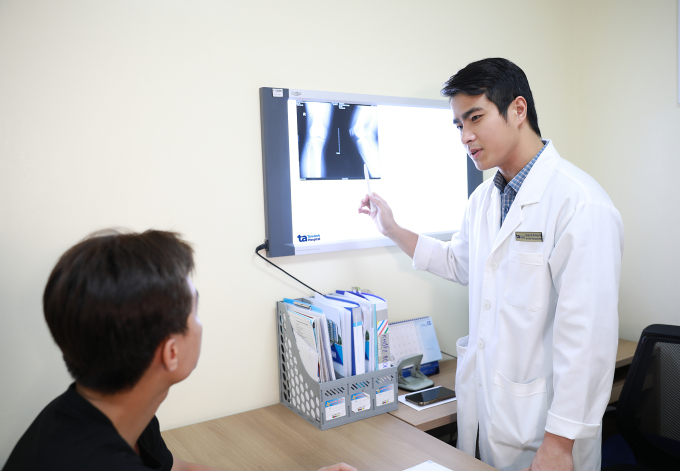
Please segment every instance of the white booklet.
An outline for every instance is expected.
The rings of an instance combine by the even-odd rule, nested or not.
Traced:
[[[429,460],[425,462],[413,467],[409,468],[403,471],[453,471],[430,460]]]
[[[318,353],[319,357],[318,362],[318,380],[322,382],[331,381],[336,379],[331,352],[327,322],[326,318],[320,309],[309,304],[287,299],[284,299],[289,315],[293,329],[303,340],[307,345],[311,345],[312,337],[312,332],[314,337],[314,348]],[[298,348],[301,353],[305,347],[298,345]],[[309,324],[311,327],[311,334],[310,331]]]

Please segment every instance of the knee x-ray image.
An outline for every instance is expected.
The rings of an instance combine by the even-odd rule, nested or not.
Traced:
[[[319,102],[297,102],[298,143],[300,166],[300,178],[305,180],[314,179],[364,179],[364,164],[366,164],[371,178],[380,178],[379,163],[378,117],[377,106]]]

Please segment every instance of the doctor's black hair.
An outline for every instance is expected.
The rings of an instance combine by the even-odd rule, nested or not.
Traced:
[[[523,96],[527,103],[527,118],[530,126],[537,135],[541,136],[534,102],[527,78],[522,69],[512,62],[503,58],[487,58],[469,64],[454,75],[444,84],[441,94],[451,99],[459,93],[472,96],[484,94],[488,100],[495,104],[503,118],[507,121],[507,111],[513,100],[519,96]]]
[[[134,387],[149,367],[160,344],[172,334],[185,334],[188,329],[188,318],[192,310],[193,298],[187,280],[194,266],[192,248],[175,233],[151,230],[141,233],[122,233],[112,230],[95,233],[66,251],[61,257],[50,275],[43,296],[44,315],[52,336],[61,350],[69,373],[81,385],[104,394],[111,394],[126,391]]]

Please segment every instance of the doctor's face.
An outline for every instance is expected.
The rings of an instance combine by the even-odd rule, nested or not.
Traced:
[[[517,148],[519,140],[519,134],[517,129],[509,124],[499,112],[495,104],[488,100],[484,94],[475,96],[459,93],[452,98],[450,103],[454,118],[454,125],[460,130],[462,142],[478,170],[485,170],[496,167],[503,168],[511,163],[514,158],[513,150]],[[512,103],[508,112],[512,111]]]

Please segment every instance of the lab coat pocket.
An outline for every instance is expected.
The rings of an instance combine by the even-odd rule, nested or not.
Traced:
[[[547,417],[547,391],[545,378],[539,378],[525,384],[511,382],[497,371],[494,378],[491,425],[488,438],[498,444],[527,449],[537,449],[543,439]]]
[[[469,340],[469,335],[458,339],[456,343],[456,349],[457,353],[458,363],[460,363],[465,356],[467,351],[467,348]]]
[[[464,370],[462,366],[465,359],[469,339],[469,335],[458,339],[456,343],[457,365],[456,375],[455,382],[457,388],[462,383],[463,379],[461,375]]]
[[[510,249],[508,252],[508,276],[504,296],[506,302],[513,306],[531,311],[537,311],[541,309],[542,305],[542,287],[543,281],[542,277],[543,253],[527,253],[517,252]]]
[[[457,367],[455,377],[455,390],[459,405],[458,410],[457,421],[459,433],[456,447],[466,453],[474,455],[475,451],[476,433],[478,421],[473,377],[475,372],[474,365],[469,364],[473,351],[468,351],[469,336],[465,336],[456,342],[457,362]]]

